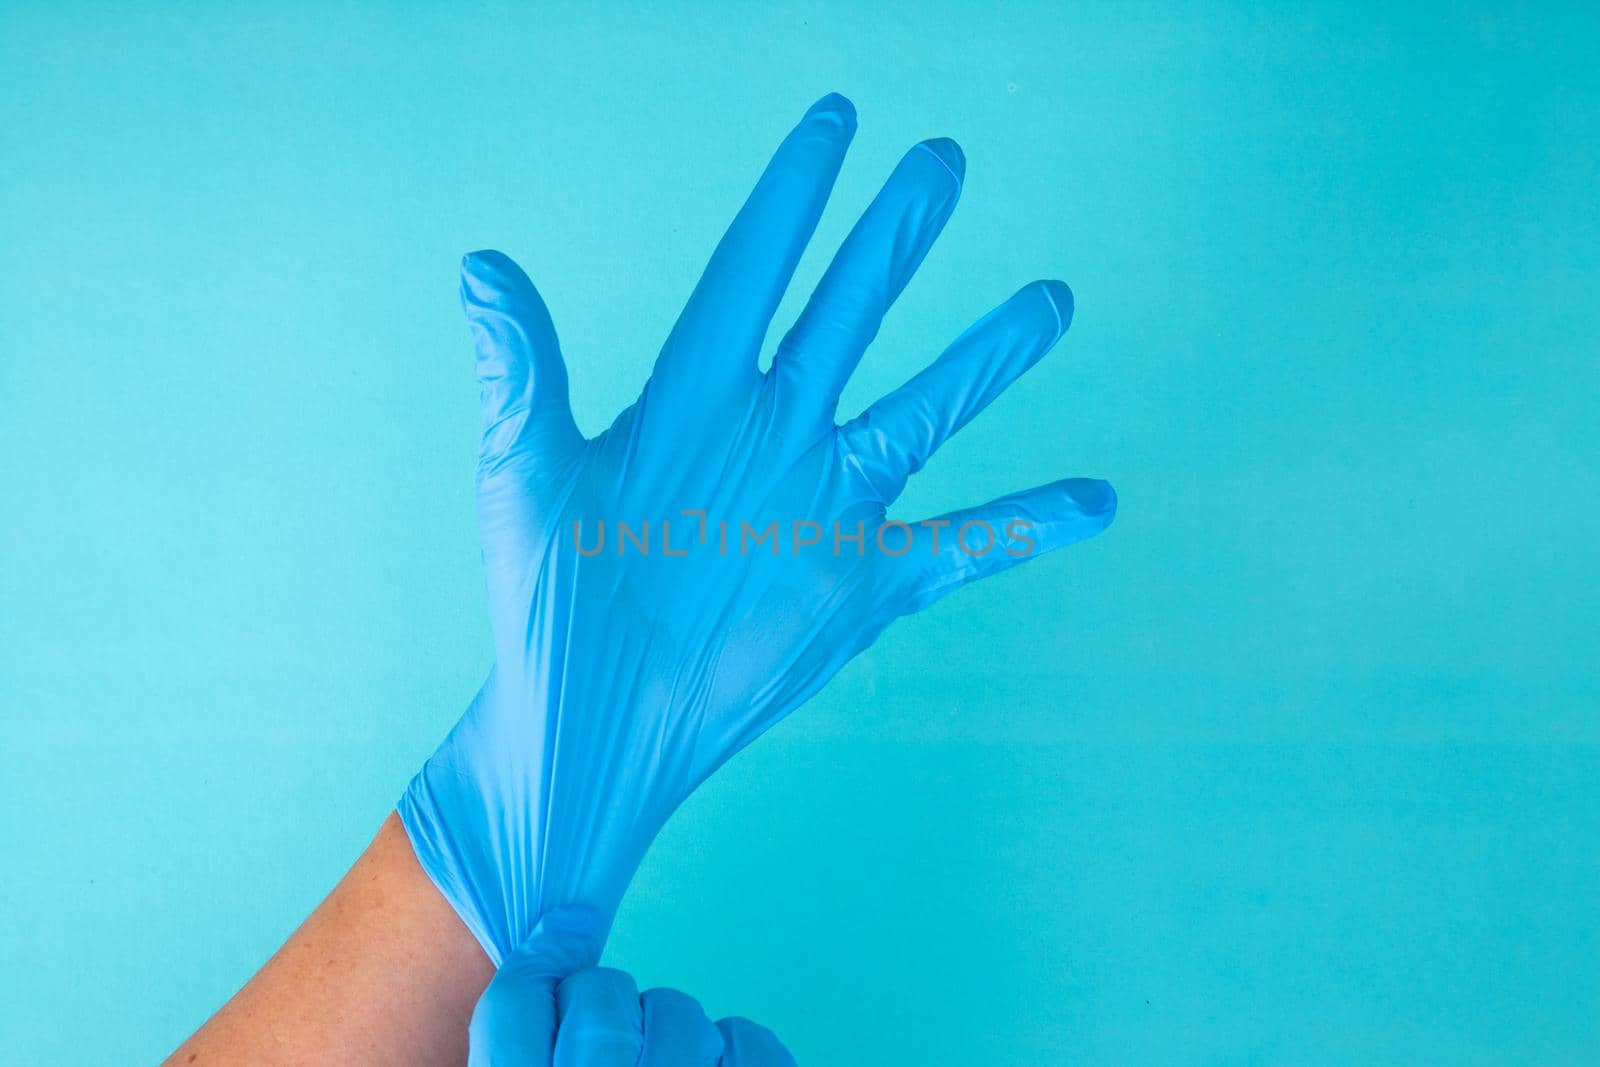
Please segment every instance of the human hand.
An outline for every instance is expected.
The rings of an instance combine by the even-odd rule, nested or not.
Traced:
[[[480,998],[471,1018],[469,1067],[793,1067],[794,1060],[770,1030],[742,1018],[725,1018],[713,1024],[695,999],[677,990],[657,988],[640,994],[632,977],[619,970],[592,966],[601,947],[592,938],[593,920],[571,912],[547,914],[527,945],[510,954]]]
[[[817,102],[785,140],[720,244],[670,335],[638,400],[599,436],[584,439],[569,410],[566,372],[546,306],[522,271],[500,252],[475,252],[463,261],[462,300],[474,334],[485,424],[477,471],[477,503],[496,652],[493,672],[459,723],[413,781],[398,808],[421,863],[497,964],[553,908],[584,906],[601,942],[629,880],[665,819],[706,776],[815,692],[897,616],[921,610],[959,586],[1101,531],[1113,518],[1116,497],[1104,481],[1064,480],[914,525],[887,519],[887,508],[935,450],[1054,345],[1071,321],[1072,295],[1062,282],[1033,282],[967,330],[928,368],[842,426],[834,418],[840,390],[948,217],[960,192],[965,161],[953,141],[935,140],[912,147],[850,234],[765,373],[757,366],[764,335],[836,177],[855,124],[853,107],[836,94]]]

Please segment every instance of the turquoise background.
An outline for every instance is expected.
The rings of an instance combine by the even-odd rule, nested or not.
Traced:
[[[957,137],[970,159],[964,202],[845,397],[852,411],[923,365],[966,323],[1032,277],[1062,276],[1077,292],[1077,318],[1064,345],[936,458],[902,505],[915,516],[1073,473],[1111,478],[1122,512],[1106,536],[961,594],[896,627],[813,701],[693,796],[650,853],[619,918],[610,961],[775,1027],[804,1064],[1593,1064],[1600,1016],[1600,654],[1600,222],[1600,17],[1567,4],[1513,15],[1492,5],[944,4],[509,6],[424,4],[52,5],[12,1],[0,14],[0,1062],[152,1063],[237,987],[337,880],[480,681],[490,661],[471,504],[477,390],[454,289],[460,253],[492,245],[519,257],[546,294],[566,346],[580,426],[594,432],[634,396],[709,251],[782,134],[817,95],[839,89],[859,106],[859,138],[781,321],[789,321],[834,247],[904,148],[927,135]]]

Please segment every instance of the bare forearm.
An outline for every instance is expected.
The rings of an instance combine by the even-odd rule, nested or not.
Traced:
[[[331,893],[265,966],[225,1005],[166,1061],[170,1065],[401,1064],[460,1064],[466,1061],[468,1021],[475,1001],[494,973],[491,963],[417,863],[398,819],[391,813],[364,854]]]

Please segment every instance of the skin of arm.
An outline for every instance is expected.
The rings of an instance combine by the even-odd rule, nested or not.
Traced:
[[[328,896],[252,979],[164,1062],[169,1066],[316,1064],[385,1065],[465,1063],[468,1049],[468,1023],[475,1003],[495,972],[489,959],[419,865],[397,816],[390,814],[367,849]]]

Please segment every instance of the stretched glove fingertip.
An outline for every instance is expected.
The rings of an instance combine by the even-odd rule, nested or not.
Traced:
[[[1103,517],[1107,525],[1114,519],[1118,505],[1118,498],[1114,487],[1107,481],[1088,478],[1074,478],[1061,483],[1063,489],[1085,516]]]
[[[1069,329],[1074,314],[1075,300],[1071,289],[1066,283],[1054,279],[1037,282],[1039,288],[1055,313],[1058,329],[1057,340]]]

